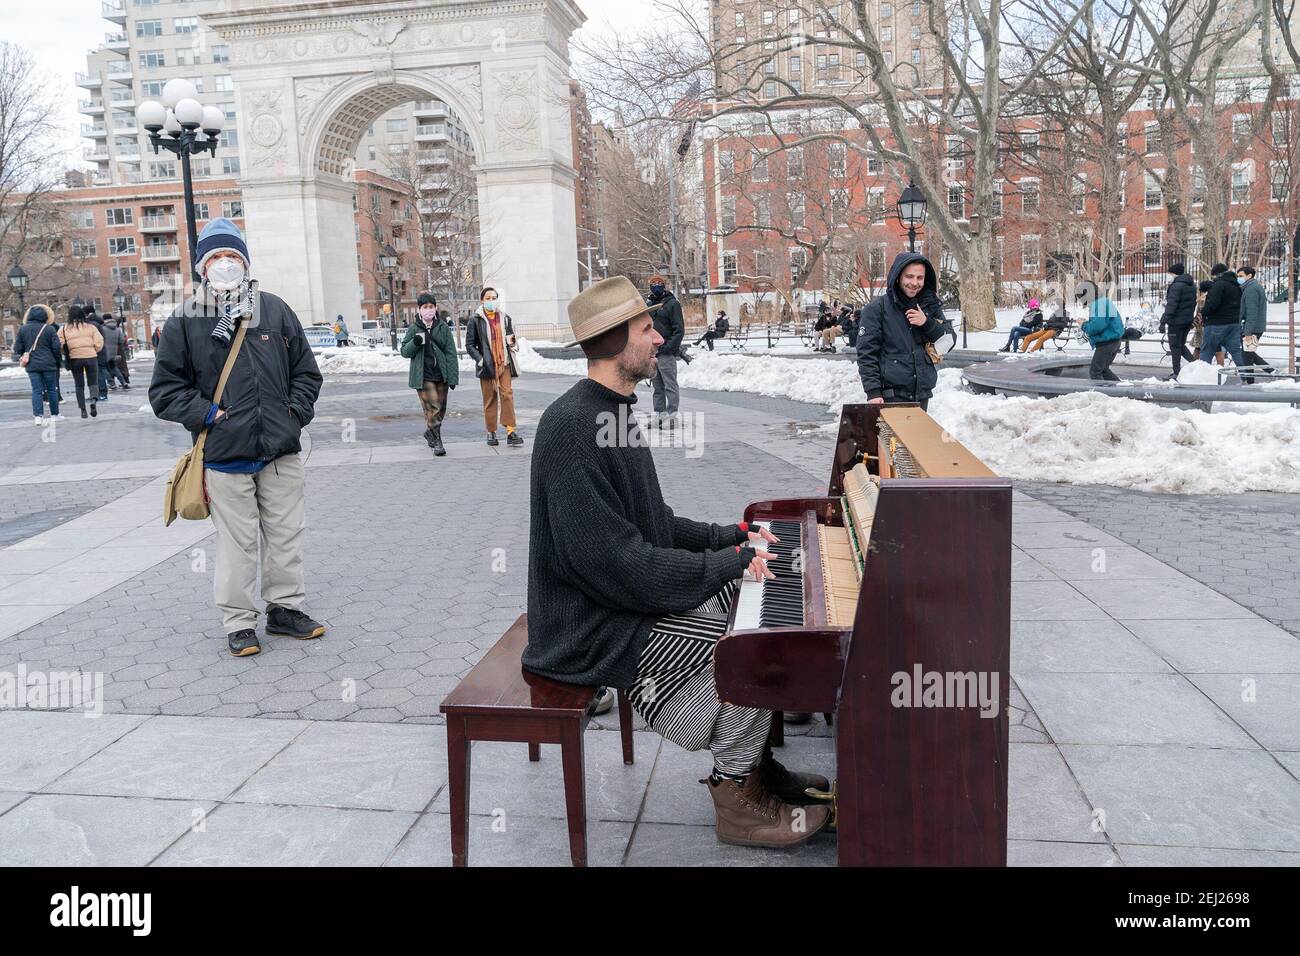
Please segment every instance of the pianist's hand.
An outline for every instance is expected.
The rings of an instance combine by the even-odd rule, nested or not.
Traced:
[[[884,399],[882,397],[869,398],[867,404],[872,405],[880,404],[884,404]]]
[[[747,571],[753,576],[755,580],[761,581],[765,579],[772,579],[776,576],[767,566],[767,560],[773,557],[771,553],[761,550],[754,549],[754,558],[748,566]]]
[[[772,533],[765,527],[752,531],[748,531],[748,538],[751,543],[758,542],[774,543],[779,541],[780,539]]]

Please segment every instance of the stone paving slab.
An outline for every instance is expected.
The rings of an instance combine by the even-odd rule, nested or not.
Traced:
[[[1187,679],[1268,750],[1300,751],[1300,674],[1267,674],[1228,673],[1192,675]]]
[[[76,714],[40,711],[0,710],[0,739],[5,743],[0,749],[0,789],[34,792],[52,784],[63,775],[138,727],[146,718],[133,715],[106,715],[96,718]]]
[[[1040,621],[1013,621],[1011,643],[1012,674],[1018,675],[1038,671],[1062,673],[1171,673],[1175,669],[1124,625],[1116,621]]]
[[[188,830],[213,804],[142,798],[108,798],[87,796],[34,794],[19,806],[0,816],[0,866],[144,866]]]
[[[1300,673],[1300,641],[1293,634],[1265,620],[1257,618],[1253,620],[1211,621],[1180,621],[1174,626],[1159,620],[1126,621],[1124,626],[1183,673],[1221,673],[1242,670],[1258,673]]]
[[[567,867],[571,865],[569,837],[566,821],[555,817],[493,816],[470,815],[469,866],[474,867],[527,865],[532,866]],[[449,867],[451,863],[449,816],[437,812],[423,815],[386,862],[386,866],[430,866]],[[621,866],[636,824],[619,821],[588,821],[588,867]]]

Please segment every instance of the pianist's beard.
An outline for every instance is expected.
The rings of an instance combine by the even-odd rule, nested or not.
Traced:
[[[656,352],[658,347],[648,340],[644,344],[636,345],[630,342],[618,357],[618,366],[619,372],[625,383],[632,385],[653,377],[656,373],[657,365]]]

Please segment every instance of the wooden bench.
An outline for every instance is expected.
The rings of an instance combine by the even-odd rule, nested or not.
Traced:
[[[585,786],[583,735],[599,688],[567,684],[532,674],[522,669],[521,656],[527,644],[527,615],[521,615],[439,706],[446,718],[453,867],[462,867],[468,864],[470,772],[470,748],[473,740],[527,743],[530,762],[540,760],[540,744],[560,744],[571,856],[574,866],[587,866]],[[624,764],[633,764],[632,714],[626,693],[618,691],[618,708]]]

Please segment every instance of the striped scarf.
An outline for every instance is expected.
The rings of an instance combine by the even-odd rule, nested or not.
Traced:
[[[205,288],[219,310],[217,322],[211,334],[214,339],[223,344],[229,345],[238,320],[245,316],[252,316],[254,309],[256,286],[256,281],[245,280],[238,288],[225,292],[213,289],[205,283]]]

